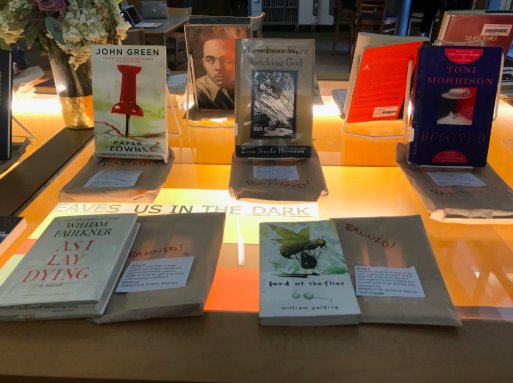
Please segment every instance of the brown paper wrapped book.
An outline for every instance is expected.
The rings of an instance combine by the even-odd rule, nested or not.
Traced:
[[[303,160],[277,160],[249,159],[233,156],[232,161],[229,187],[230,195],[238,200],[258,200],[300,202],[315,202],[321,197],[329,194],[318,155],[312,146],[312,158]]]
[[[402,216],[396,217],[349,218],[334,220],[353,285],[356,287],[355,276],[355,266],[399,268],[404,269],[414,267],[418,275],[425,297],[378,296],[357,296],[362,315],[362,323],[388,323],[430,325],[461,326],[461,322],[457,315],[434,256],[420,216]]]
[[[513,224],[513,191],[492,168],[488,163],[484,168],[461,169],[444,169],[429,167],[417,167],[406,162],[406,144],[397,143],[396,161],[409,182],[423,202],[430,214],[430,218],[442,222],[464,223],[471,224],[484,224],[488,223],[499,224]],[[449,175],[459,173],[470,173],[470,177],[477,180],[478,184],[483,186],[439,186],[427,172],[443,172]]]
[[[74,178],[63,187],[59,193],[59,202],[79,202],[83,203],[104,202],[135,203],[135,202],[150,203],[154,201],[167,178],[171,169],[174,158],[173,150],[169,149],[169,160],[166,165],[163,161],[147,159],[132,159],[104,158],[101,162],[97,162],[91,157],[84,167],[78,172]],[[94,185],[97,187],[86,187],[86,184],[101,171],[107,172],[111,171],[132,172],[140,172],[134,186],[106,186]]]
[[[189,256],[195,256],[187,282],[184,287],[159,290],[119,293],[115,292],[112,296],[104,315],[93,320],[99,324],[155,318],[199,316],[203,314],[204,306],[214,278],[223,237],[225,213],[197,213],[189,214],[142,216],[138,217],[137,222],[141,224],[140,230],[121,275],[123,275],[131,262],[164,258],[175,258]]]

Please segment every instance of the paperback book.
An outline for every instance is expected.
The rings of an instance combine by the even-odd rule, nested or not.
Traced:
[[[361,314],[333,220],[312,222],[260,223],[260,324],[278,326],[318,326],[356,324],[360,322]]]
[[[134,240],[139,226],[136,222],[137,214],[112,214],[102,215],[58,217],[54,219],[0,288],[0,320],[16,320],[49,319],[80,317],[95,317],[103,314]]]
[[[507,55],[512,43],[513,37],[513,13],[500,13],[486,12],[482,11],[449,11],[445,12],[438,39],[453,42],[464,42],[468,43],[474,41],[479,40],[483,41],[485,47],[502,47],[504,55]],[[477,41],[475,45],[481,45]]]
[[[12,54],[9,50],[0,50],[0,160],[8,160],[11,158],[12,146],[12,117],[11,106],[13,89],[12,88]]]
[[[343,114],[347,115],[349,106],[349,102],[352,98],[352,94],[354,90],[354,86],[352,86],[356,81],[356,77],[358,73],[359,67],[358,63],[361,59],[364,51],[366,48],[381,47],[399,44],[421,42],[421,43],[429,41],[428,37],[406,36],[400,36],[384,35],[373,33],[360,32],[357,39],[354,50],[353,59],[351,66],[350,77],[349,82],[350,86],[347,93],[344,103]]]
[[[114,46],[94,45],[91,47],[94,120],[95,157],[162,159],[167,162],[169,155],[167,139],[166,76],[166,49],[162,46]]]
[[[423,46],[419,48],[418,68],[415,79],[413,113],[409,139],[408,162],[417,165],[446,166],[463,166],[482,167],[486,165],[491,129],[495,107],[502,60],[502,49],[497,47],[471,47]]]
[[[421,40],[416,42],[404,43],[380,47],[365,48],[358,69],[358,73],[352,95],[351,103],[346,118],[348,123],[393,119],[398,119],[401,110],[404,110],[405,95],[410,93],[409,79],[416,66],[418,49],[422,44]],[[410,67],[410,74],[407,73]]]
[[[187,51],[191,58],[192,70],[192,81],[194,93],[194,101],[197,109],[213,110],[218,109],[234,110],[235,106],[235,39],[247,38],[251,37],[251,29],[248,18],[228,17],[212,17],[198,16],[189,18],[189,23],[184,26]]]
[[[315,47],[315,40],[255,39],[241,39],[236,41],[236,87],[235,132],[236,146],[235,155],[239,157],[272,158],[310,158],[312,150],[313,100],[313,79]]]

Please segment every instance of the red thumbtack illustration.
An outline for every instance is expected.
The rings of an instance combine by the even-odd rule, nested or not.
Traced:
[[[122,65],[118,65],[118,69],[122,74],[122,82],[120,96],[120,102],[116,104],[112,107],[111,113],[126,114],[126,124],[125,137],[128,138],[129,132],[129,120],[132,115],[143,117],[144,115],[143,111],[136,103],[136,75],[140,72],[142,68],[137,66]]]

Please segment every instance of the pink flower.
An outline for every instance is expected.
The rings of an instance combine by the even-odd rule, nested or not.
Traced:
[[[40,11],[45,12],[53,12],[62,11],[66,9],[66,4],[65,0],[31,0],[31,3],[34,8],[38,8]]]

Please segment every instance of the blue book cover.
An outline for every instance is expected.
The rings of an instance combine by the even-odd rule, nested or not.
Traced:
[[[498,47],[430,46],[419,46],[418,65],[415,80],[412,127],[409,141],[408,162],[417,165],[444,166],[461,166],[484,167],[486,164],[491,130],[498,86],[502,56],[502,49]]]

